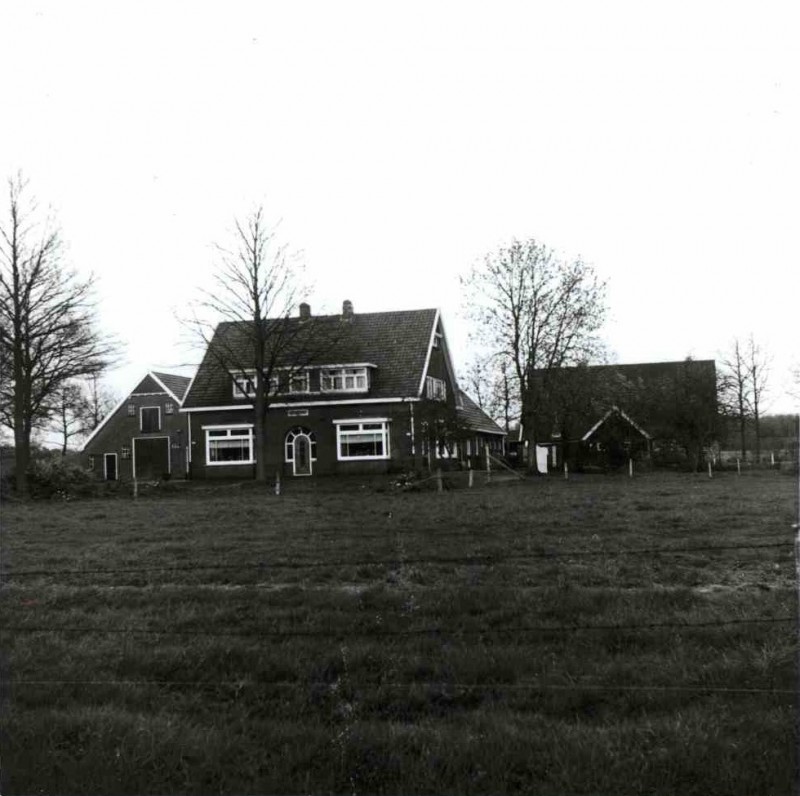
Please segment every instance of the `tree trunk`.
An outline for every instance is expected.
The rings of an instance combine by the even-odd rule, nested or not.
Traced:
[[[254,436],[254,451],[256,458],[256,482],[267,484],[268,477],[267,462],[268,442],[266,432],[266,416],[267,410],[266,399],[263,393],[262,379],[259,374],[256,386]]]
[[[30,464],[30,432],[26,433],[24,422],[20,420],[16,425],[14,430],[15,446],[15,468],[16,490],[17,494],[22,497],[27,497],[28,493],[28,468]]]
[[[760,464],[761,445],[760,434],[760,417],[758,408],[756,406],[754,413],[755,444],[755,452],[756,464]]]
[[[740,441],[741,457],[742,461],[746,461],[746,419],[742,410],[740,410],[739,422],[740,426]]]

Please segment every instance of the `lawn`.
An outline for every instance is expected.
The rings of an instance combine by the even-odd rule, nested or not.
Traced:
[[[540,478],[437,492],[404,492],[382,482],[289,482],[280,498],[247,485],[98,500],[12,503],[3,506],[2,551],[3,793],[161,794],[184,793],[317,793],[766,794],[790,794],[795,761],[794,714],[796,608],[791,524],[796,520],[796,479],[775,472],[744,475]]]

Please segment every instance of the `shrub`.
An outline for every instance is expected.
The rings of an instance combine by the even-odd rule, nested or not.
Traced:
[[[81,466],[55,458],[33,460],[28,469],[28,476],[29,488],[31,497],[40,498],[46,498],[59,497],[67,499],[78,496],[86,496],[94,493],[95,482],[91,474]]]

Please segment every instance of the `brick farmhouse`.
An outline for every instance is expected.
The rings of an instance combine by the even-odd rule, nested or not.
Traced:
[[[341,315],[314,316],[315,329],[328,337],[298,366],[296,356],[274,364],[266,428],[268,470],[286,477],[306,477],[327,474],[376,473],[480,461],[488,450],[503,453],[504,431],[458,388],[440,310],[430,309],[355,314],[351,302],[344,302]],[[193,380],[173,381],[169,392],[167,375],[150,373],[85,445],[84,452],[93,457],[99,477],[145,477],[145,461],[152,477],[164,466],[173,477],[245,479],[255,477],[256,447],[254,436],[255,371],[244,366],[251,343],[246,324],[219,323]],[[310,308],[304,303],[297,318],[281,319],[283,324],[311,323]],[[156,393],[174,405],[171,415],[156,399]],[[158,417],[150,409],[160,406]],[[122,452],[130,451],[130,463]]]

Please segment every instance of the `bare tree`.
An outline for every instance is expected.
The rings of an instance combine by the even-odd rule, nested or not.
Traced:
[[[88,408],[83,391],[78,383],[70,382],[62,385],[56,392],[56,400],[52,416],[53,428],[59,435],[61,442],[61,451],[62,457],[67,455],[70,440],[83,435],[85,428],[85,419]]]
[[[82,386],[83,403],[81,408],[82,412],[82,426],[81,433],[88,434],[93,431],[113,408],[117,402],[116,396],[102,383],[98,374],[91,374]]]
[[[558,259],[550,249],[535,240],[515,241],[487,257],[461,282],[467,291],[466,300],[469,313],[476,323],[478,341],[510,369],[521,410],[525,438],[529,444],[530,464],[534,463],[536,439],[535,414],[537,398],[534,394],[534,371],[542,370],[556,378],[558,368],[588,361],[598,356],[603,347],[596,335],[605,317],[605,284],[599,280],[593,268],[579,259],[568,261]],[[537,380],[538,388],[548,390],[550,377]]]
[[[307,313],[302,318],[290,317],[307,291],[303,278],[303,267],[277,239],[276,230],[265,221],[263,207],[258,207],[243,220],[235,219],[230,246],[216,245],[218,260],[213,290],[202,292],[202,297],[195,305],[195,314],[189,325],[206,347],[206,358],[212,358],[219,369],[252,380],[254,407],[254,441],[256,453],[256,480],[267,481],[267,437],[265,433],[267,414],[275,395],[317,357],[334,346],[346,332],[347,324],[328,323]]]
[[[793,386],[794,387],[789,389],[789,394],[800,401],[800,365],[795,365],[790,372],[790,380]]]
[[[93,279],[82,280],[64,264],[60,233],[52,218],[39,212],[36,202],[28,198],[26,181],[20,175],[9,180],[8,215],[0,224],[0,389],[0,421],[14,432],[16,487],[20,494],[27,495],[27,470],[30,460],[32,431],[47,425],[59,403],[59,391],[74,379],[101,372],[115,357],[118,347],[113,340],[101,338],[97,331],[92,297]]]
[[[752,333],[747,343],[746,359],[749,371],[752,413],[755,435],[755,452],[756,462],[760,462],[761,444],[760,419],[768,390],[771,362],[771,357],[762,345],[757,343]]]
[[[470,361],[460,381],[465,385],[469,394],[474,397],[479,407],[508,431],[511,422],[519,418],[518,393],[514,383],[515,379],[508,361],[504,359],[487,355],[476,354]]]
[[[751,416],[752,406],[752,387],[750,369],[747,359],[745,350],[739,339],[735,337],[729,350],[723,357],[721,363],[723,370],[720,383],[722,398],[722,406],[724,413],[736,419],[739,431],[741,459],[745,461],[747,452],[746,437],[747,420]]]

